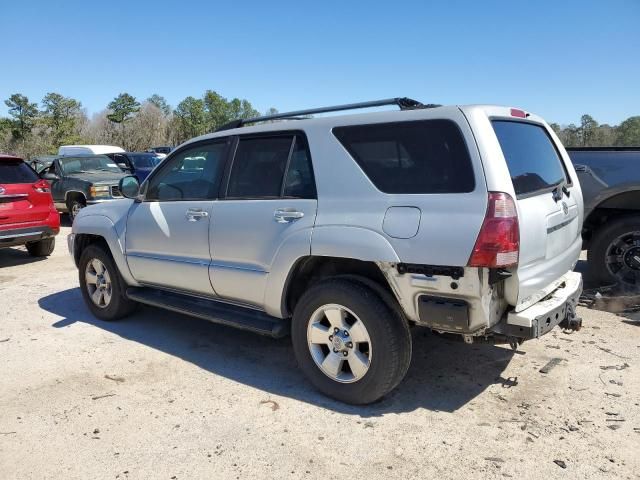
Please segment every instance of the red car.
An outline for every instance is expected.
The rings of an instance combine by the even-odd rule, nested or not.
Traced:
[[[49,185],[45,180],[40,179],[33,169],[20,158],[8,155],[0,154],[0,248],[21,245],[25,245],[30,255],[35,256],[48,256],[53,252],[55,244],[55,236],[60,232],[60,217],[54,206]]]

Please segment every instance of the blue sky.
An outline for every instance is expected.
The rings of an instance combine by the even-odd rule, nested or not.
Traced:
[[[143,100],[154,92],[163,95],[174,106],[187,95],[200,96],[208,88],[225,96],[247,98],[262,112],[273,105],[280,111],[405,95],[428,103],[492,103],[520,106],[559,123],[578,122],[582,113],[591,113],[600,123],[617,123],[632,115],[640,115],[640,0],[535,0],[415,1],[309,1],[245,0],[240,2],[139,0],[79,1],[1,1],[0,100],[18,91],[38,102],[46,92],[54,91],[79,99],[91,114],[104,108],[115,95],[125,91]],[[7,114],[3,103],[0,114]]]

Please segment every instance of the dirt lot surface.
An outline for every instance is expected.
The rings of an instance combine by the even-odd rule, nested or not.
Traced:
[[[75,479],[316,478],[640,478],[640,316],[637,312],[618,315],[580,307],[584,330],[570,335],[556,330],[539,341],[527,342],[515,353],[507,347],[471,346],[447,341],[415,328],[413,361],[406,379],[390,396],[369,407],[350,407],[331,401],[313,390],[297,369],[288,339],[272,340],[152,308],[144,308],[127,320],[108,324],[92,317],[81,300],[75,266],[66,251],[65,227],[52,257],[35,262],[21,249],[0,250],[0,479],[54,478]],[[548,374],[539,370],[549,363]]]

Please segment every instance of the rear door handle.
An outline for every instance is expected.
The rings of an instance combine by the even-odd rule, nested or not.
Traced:
[[[203,210],[199,208],[190,208],[186,211],[185,215],[186,219],[191,222],[199,221],[202,218],[208,217],[208,212]]]
[[[289,209],[285,208],[283,209],[276,209],[274,213],[274,220],[278,223],[290,223],[294,221],[298,220],[304,217],[304,213],[300,211],[293,209]]]

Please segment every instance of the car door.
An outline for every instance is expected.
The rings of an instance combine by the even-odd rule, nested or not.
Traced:
[[[213,295],[208,270],[211,258],[209,244],[209,226],[213,204],[216,199],[228,150],[228,139],[219,139],[191,144],[176,152],[143,184],[142,193],[144,200],[133,204],[128,215],[125,246],[128,265],[134,278],[143,284],[175,289],[198,294]]]
[[[56,208],[61,209],[66,209],[63,178],[63,173],[58,160],[56,160],[49,166],[42,170],[39,174],[41,178],[45,178],[50,185],[52,195]],[[43,177],[46,174],[51,174],[48,178]]]
[[[227,178],[224,198],[214,204],[211,227],[212,249],[212,263],[210,269],[210,277],[216,294],[224,298],[260,307],[264,307],[264,298],[268,277],[275,260],[282,251],[290,252],[292,248],[299,250],[300,255],[308,255],[310,251],[311,234],[315,221],[317,207],[316,192],[309,152],[304,134],[286,132],[277,134],[242,136],[236,140],[235,152]]]

